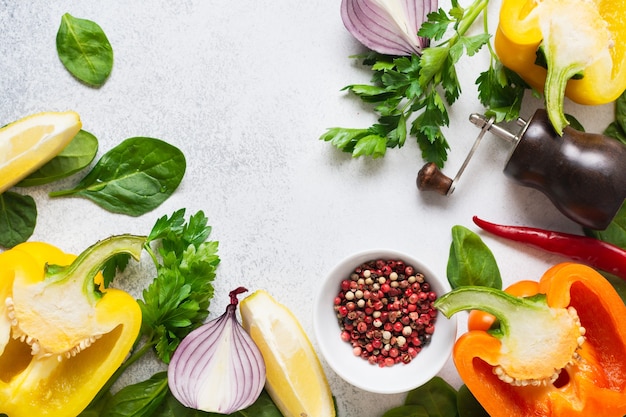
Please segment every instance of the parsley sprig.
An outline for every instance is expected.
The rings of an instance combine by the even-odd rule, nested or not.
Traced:
[[[363,59],[363,65],[370,66],[374,72],[370,84],[353,84],[342,88],[356,95],[364,102],[374,104],[374,110],[379,116],[377,122],[368,128],[351,128],[335,127],[329,129],[319,138],[356,157],[363,156],[378,158],[385,156],[387,148],[403,147],[408,135],[415,136],[424,160],[435,163],[441,168],[445,163],[450,147],[441,129],[449,125],[448,108],[459,98],[462,89],[455,66],[464,55],[473,56],[487,44],[490,54],[490,67],[478,77],[479,101],[487,109],[486,114],[495,117],[496,121],[511,120],[518,116],[524,92],[527,86],[517,75],[502,66],[491,45],[485,10],[490,0],[476,0],[467,8],[461,7],[457,0],[453,0],[451,9],[448,14],[442,9],[430,13],[417,35],[431,39],[431,46],[424,49],[422,55],[395,57],[372,52],[357,56]],[[467,35],[469,30],[480,15],[483,15],[483,32],[476,35]]]
[[[211,232],[206,216],[201,210],[185,221],[185,209],[180,209],[169,216],[164,216],[158,219],[147,238],[144,250],[148,253],[156,268],[156,275],[150,285],[143,290],[142,299],[138,300],[142,313],[142,327],[135,346],[127,360],[120,366],[81,416],[102,415],[132,415],[120,413],[118,407],[146,410],[161,403],[168,393],[166,375],[162,373],[146,381],[125,387],[116,394],[111,396],[110,389],[124,372],[147,353],[153,350],[162,362],[167,364],[178,345],[187,334],[204,323],[209,313],[209,307],[214,291],[213,282],[220,259],[217,253],[219,242],[207,240]],[[113,258],[105,267],[109,282],[117,271],[125,269],[129,258],[125,255]]]

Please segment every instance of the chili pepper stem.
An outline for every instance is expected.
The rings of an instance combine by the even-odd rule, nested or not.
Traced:
[[[493,364],[495,373],[502,380],[513,385],[536,385],[554,382],[558,376],[560,371],[578,358],[577,350],[584,341],[584,331],[575,309],[553,309],[546,303],[545,296],[537,296],[529,298],[516,297],[494,288],[468,286],[458,288],[436,300],[434,304],[447,318],[463,310],[481,310],[496,316],[500,322],[500,332],[492,334],[501,341],[502,345],[499,361]]]

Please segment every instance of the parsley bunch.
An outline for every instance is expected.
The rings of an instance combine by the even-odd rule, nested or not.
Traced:
[[[502,66],[491,46],[485,10],[489,0],[475,0],[468,8],[462,8],[456,0],[452,0],[452,10],[448,13],[441,9],[428,15],[428,19],[420,28],[418,35],[439,43],[424,49],[421,56],[417,55],[398,57],[383,55],[373,52],[360,56],[364,65],[370,66],[374,73],[370,84],[353,84],[343,88],[358,96],[363,102],[375,104],[374,111],[379,115],[378,122],[367,128],[331,128],[319,138],[356,157],[367,156],[374,158],[384,157],[387,148],[403,147],[408,134],[414,136],[421,150],[423,159],[443,167],[450,148],[441,128],[449,125],[448,109],[461,95],[461,87],[455,66],[464,54],[471,57],[477,53],[484,45],[488,45],[491,57],[489,69],[482,73],[476,82],[479,89],[479,100],[487,109],[487,115],[496,117],[496,121],[511,120],[518,117],[524,91],[528,87],[516,74]],[[470,36],[466,34],[474,22],[482,13],[485,26],[482,33]],[[444,36],[451,32],[451,36],[443,40]]]
[[[142,313],[142,327],[136,344],[129,357],[116,371],[80,417],[96,416],[149,415],[164,401],[168,394],[166,373],[160,373],[145,381],[124,387],[113,396],[109,389],[129,367],[148,352],[153,351],[162,362],[167,364],[182,339],[190,332],[204,323],[209,313],[209,307],[214,291],[213,282],[220,259],[217,253],[218,242],[207,240],[211,232],[206,216],[201,210],[185,221],[185,209],[174,212],[170,217],[165,216],[158,219],[147,238],[144,250],[148,253],[156,268],[156,276],[148,287],[144,289],[142,299],[138,300]],[[128,262],[128,254],[115,256],[105,267],[104,273],[108,284],[117,271],[124,269]],[[133,414],[128,410],[139,411],[143,414]]]

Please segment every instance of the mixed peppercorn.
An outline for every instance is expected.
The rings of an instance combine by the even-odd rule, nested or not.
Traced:
[[[422,273],[415,271],[414,267],[399,260],[387,260],[377,259],[365,263],[357,267],[352,274],[341,282],[339,292],[334,301],[334,307],[341,330],[341,339],[352,344],[354,354],[382,367],[391,366],[397,363],[409,363],[430,341],[435,328],[437,310],[432,306],[437,297]]]

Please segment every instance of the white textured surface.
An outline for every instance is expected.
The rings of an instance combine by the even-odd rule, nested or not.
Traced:
[[[354,160],[317,139],[330,126],[366,127],[374,120],[368,108],[339,90],[348,84],[368,81],[370,75],[348,57],[363,50],[344,29],[339,14],[339,0],[275,1],[190,0],[166,1],[16,1],[0,0],[0,125],[37,111],[73,109],[80,114],[85,128],[100,139],[100,155],[131,135],[159,137],[181,148],[188,158],[188,170],[182,185],[173,197],[155,211],[137,219],[111,214],[83,199],[49,199],[46,192],[73,184],[77,177],[60,184],[28,190],[37,200],[39,216],[33,240],[44,240],[76,253],[98,240],[115,233],[146,233],[157,218],[184,206],[191,213],[203,209],[213,227],[212,238],[220,241],[221,259],[211,317],[222,314],[229,290],[240,285],[268,290],[295,313],[312,339],[312,297],[322,276],[348,254],[375,247],[387,247],[409,252],[424,260],[438,274],[445,275],[452,225],[460,224],[474,229],[470,216],[477,214],[489,220],[578,232],[579,228],[560,214],[539,192],[517,186],[501,174],[509,147],[488,134],[451,198],[417,192],[415,175],[423,163],[413,140],[400,150],[390,150],[383,160]],[[98,22],[106,32],[115,52],[114,72],[102,89],[93,89],[80,84],[62,67],[55,50],[55,35],[64,12]],[[486,66],[486,55],[460,61],[458,72],[463,78],[463,95],[451,111],[451,127],[445,131],[452,149],[445,172],[454,176],[478,132],[467,120],[469,113],[481,111],[473,81]],[[505,282],[539,277],[548,266],[562,259],[485,236],[500,265]],[[384,410],[401,403],[405,395],[372,395],[350,386],[326,369],[342,417],[381,416]],[[612,106],[585,108],[568,103],[566,110],[582,121],[588,131],[601,131],[612,118]],[[138,267],[139,278],[129,278],[123,283],[137,294],[151,272]],[[441,375],[454,385],[460,384],[450,360]],[[148,362],[136,368],[133,378],[143,377],[154,369]],[[531,114],[539,103],[530,99],[524,104],[524,116]],[[493,1],[490,9],[494,26],[499,2]],[[440,6],[448,10],[449,2],[442,0]],[[458,326],[464,330],[464,316]]]

